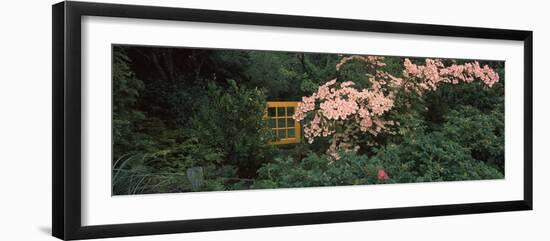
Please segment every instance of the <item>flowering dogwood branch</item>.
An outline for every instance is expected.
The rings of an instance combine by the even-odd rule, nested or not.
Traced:
[[[477,79],[481,80],[486,86],[491,87],[499,80],[498,74],[487,65],[481,67],[477,61],[460,65],[455,64],[446,67],[440,59],[425,59],[425,65],[414,65],[407,57],[404,61],[403,77],[396,77],[378,68],[385,66],[384,57],[374,56],[364,56],[355,55],[343,58],[335,67],[338,72],[343,65],[351,61],[360,61],[365,63],[368,68],[374,70],[375,74],[367,74],[370,87],[359,90],[355,86],[355,82],[349,81],[338,83],[337,79],[333,79],[320,86],[317,91],[310,96],[304,96],[299,104],[296,112],[293,117],[296,121],[308,120],[304,126],[305,139],[312,144],[317,137],[331,137],[331,145],[327,151],[335,160],[339,160],[338,150],[356,151],[360,148],[356,141],[359,133],[367,133],[375,136],[385,131],[387,126],[400,125],[395,121],[386,119],[385,115],[394,108],[395,96],[400,93],[414,93],[421,95],[425,92],[437,90],[438,85],[445,83],[456,84],[463,82],[469,83]]]

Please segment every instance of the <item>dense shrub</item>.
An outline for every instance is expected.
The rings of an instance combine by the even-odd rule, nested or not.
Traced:
[[[266,164],[258,170],[259,175],[252,188],[280,188],[351,185],[364,184],[426,182],[472,180],[494,179],[503,178],[502,172],[482,161],[472,158],[469,148],[463,147],[457,143],[446,138],[443,133],[436,132],[421,136],[417,139],[408,139],[400,145],[390,144],[376,150],[376,154],[370,157],[352,152],[340,152],[341,159],[334,161],[331,156],[312,153],[300,161],[294,161],[291,157],[277,158],[274,162]],[[387,175],[388,179],[380,179],[379,173],[382,169]]]
[[[441,129],[447,139],[456,141],[462,146],[468,148],[471,152],[472,157],[476,159],[484,162],[498,169],[504,173],[504,109],[502,103],[486,114],[475,108],[467,106],[462,107],[452,111],[446,117],[447,120]]]
[[[155,140],[149,147],[134,155],[129,154],[114,165],[113,188],[114,193],[125,194],[163,192],[201,191],[233,189],[236,183],[241,183],[241,177],[255,176],[257,170],[263,162],[269,161],[273,147],[267,142],[271,139],[270,132],[263,118],[265,110],[265,97],[262,91],[258,89],[239,88],[234,81],[229,81],[229,89],[224,89],[213,82],[209,85],[202,98],[196,101],[196,110],[191,118],[187,129],[169,129],[165,127],[162,121],[149,118],[147,122],[143,122],[141,133]],[[196,175],[187,174],[196,170]],[[194,187],[193,181],[199,182]]]
[[[389,175],[391,182],[401,183],[414,182],[449,181],[491,179],[502,178],[502,174],[496,169],[479,160],[472,158],[469,148],[462,146],[456,142],[445,137],[443,133],[439,132],[434,132],[412,139],[406,139],[402,144],[390,144],[377,150],[376,155],[371,158],[371,165],[383,167]]]
[[[258,180],[254,183],[253,188],[282,188],[301,187],[324,186],[353,185],[359,184],[376,183],[377,179],[376,173],[379,171],[374,168],[370,169],[368,165],[368,158],[364,155],[358,155],[352,152],[341,153],[341,159],[336,162],[331,162],[331,157],[327,155],[318,155],[314,153],[299,161],[295,161],[290,157],[282,158],[278,158],[272,163],[268,163],[258,170],[259,174]]]
[[[238,87],[234,81],[230,81],[230,85],[228,89],[223,89],[217,85],[211,84],[202,99],[199,99],[195,115],[191,118],[190,125],[190,129],[191,135],[197,138],[199,142],[206,144],[221,151],[224,157],[223,164],[237,166],[241,175],[245,177],[252,177],[256,175],[256,171],[262,163],[267,161],[271,156],[270,152],[272,148],[268,143],[271,138],[271,133],[264,119],[264,115],[266,107],[266,101],[264,93],[259,89],[249,89]]]
[[[113,193],[120,194],[152,193],[161,192],[175,192],[203,190],[223,190],[223,178],[227,176],[227,168],[221,168],[217,165],[221,162],[221,153],[217,150],[197,142],[197,140],[192,138],[182,143],[171,145],[153,152],[136,154],[128,154],[123,156],[116,161],[113,166]],[[195,177],[190,177],[187,173],[189,169],[199,168],[202,175]],[[200,182],[200,188],[196,188],[191,185],[193,180]],[[230,171],[229,175],[234,176],[236,172]]]
[[[113,159],[115,160],[124,154],[135,151],[150,144],[149,138],[138,131],[140,122],[144,121],[147,118],[143,112],[135,109],[136,103],[139,97],[139,93],[144,87],[143,82],[137,78],[134,73],[130,70],[131,61],[127,56],[124,49],[120,49],[113,53],[113,71],[112,75],[113,81],[113,114],[112,119],[113,131],[114,155]]]

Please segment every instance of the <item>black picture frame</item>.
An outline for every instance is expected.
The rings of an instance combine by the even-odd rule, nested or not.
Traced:
[[[52,235],[64,240],[191,232],[236,229],[284,226],[389,219],[465,214],[527,210],[532,210],[533,199],[532,186],[532,78],[533,54],[532,31],[511,30],[375,21],[253,13],[128,5],[82,2],[61,2],[52,6],[53,24],[53,77],[53,140],[53,166]],[[477,38],[524,41],[524,190],[523,199],[498,202],[470,203],[446,205],[358,210],[240,217],[138,223],[122,224],[91,226],[82,226],[81,221],[81,92],[81,20],[82,16],[95,16],[219,23],[338,30],[365,31],[369,32]]]

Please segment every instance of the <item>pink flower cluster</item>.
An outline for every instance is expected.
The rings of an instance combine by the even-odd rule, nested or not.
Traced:
[[[498,74],[487,65],[481,67],[478,61],[461,65],[454,64],[446,68],[440,59],[425,59],[425,65],[417,65],[405,58],[404,65],[403,77],[395,77],[379,68],[385,66],[384,57],[374,56],[363,56],[355,55],[342,58],[335,68],[338,72],[343,65],[353,60],[364,62],[375,74],[367,74],[370,84],[368,89],[357,90],[353,81],[346,81],[338,84],[337,79],[333,79],[320,86],[317,91],[310,96],[304,96],[299,104],[293,118],[299,122],[307,118],[311,121],[304,123],[304,134],[310,144],[318,137],[331,137],[331,145],[327,151],[335,160],[339,160],[338,150],[342,149],[346,151],[356,151],[360,148],[356,141],[359,132],[369,133],[375,136],[387,129],[387,126],[398,125],[400,124],[391,120],[386,120],[384,114],[390,111],[394,107],[396,95],[413,91],[420,95],[424,92],[436,90],[439,84],[444,83],[457,84],[461,82],[470,83],[477,78],[490,88],[499,80]],[[387,174],[382,170],[379,174],[379,179],[384,180],[388,178]]]
[[[495,83],[499,81],[499,75],[491,68],[487,65],[482,66],[476,61],[472,63],[466,63],[463,65],[458,65],[454,64],[446,68],[440,69],[440,75],[449,78],[454,85],[459,81],[463,81],[468,83],[472,82],[475,78],[479,79],[483,82],[489,87],[492,87]]]
[[[472,82],[476,78],[482,81],[486,85],[490,87],[499,80],[499,76],[493,69],[486,65],[481,67],[478,61],[461,65],[454,64],[446,68],[440,59],[426,59],[424,66],[413,64],[407,57],[404,62],[405,69],[403,72],[405,86],[403,86],[405,90],[417,92],[419,94],[426,91],[431,91],[437,89],[438,84],[445,83],[457,84],[462,81],[468,83]]]
[[[316,137],[323,136],[328,136],[334,133],[334,125],[341,125],[345,124],[350,125],[357,124],[362,132],[370,132],[376,134],[384,128],[386,122],[379,120],[379,116],[388,111],[393,107],[393,99],[385,95],[379,88],[358,90],[354,87],[355,83],[348,81],[342,83],[338,85],[334,79],[320,86],[317,92],[307,97],[303,97],[303,101],[299,104],[296,112],[293,117],[296,121],[301,121],[307,116],[309,112],[314,112],[312,120],[304,125],[304,133],[309,143],[312,143]],[[319,104],[316,108],[316,100]]]

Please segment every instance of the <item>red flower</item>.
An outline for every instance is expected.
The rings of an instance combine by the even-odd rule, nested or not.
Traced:
[[[377,177],[379,181],[384,181],[389,179],[389,177],[387,173],[382,169],[381,168],[378,172],[378,173]]]

